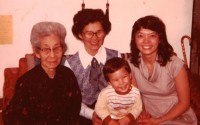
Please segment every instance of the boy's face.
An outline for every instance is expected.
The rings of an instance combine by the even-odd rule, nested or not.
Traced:
[[[123,67],[113,73],[108,74],[109,81],[110,85],[114,88],[116,92],[120,94],[124,94],[128,93],[131,88],[132,79],[131,74],[132,73],[127,72],[127,70]]]

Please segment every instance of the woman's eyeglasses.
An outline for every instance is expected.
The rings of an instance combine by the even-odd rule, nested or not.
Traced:
[[[39,50],[45,55],[49,55],[52,50],[54,54],[58,54],[58,53],[62,52],[63,48],[62,46],[59,46],[52,49],[50,48],[42,48],[38,47]]]
[[[96,32],[90,31],[83,32],[83,33],[85,37],[90,39],[91,38],[95,35],[96,35],[96,37],[100,38],[104,36],[105,34],[106,33],[102,30],[100,30]]]

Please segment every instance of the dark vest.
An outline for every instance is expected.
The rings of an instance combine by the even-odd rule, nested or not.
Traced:
[[[101,74],[99,78],[100,82],[101,80],[100,84],[93,84],[89,83],[89,78],[90,70],[91,66],[89,65],[88,65],[85,70],[81,63],[79,56],[79,55],[78,51],[77,53],[68,59],[67,60],[76,77],[77,77],[78,83],[81,90],[82,96],[82,102],[87,105],[91,105],[96,101],[100,91],[108,85],[105,79],[104,80],[103,71]],[[113,58],[118,56],[118,52],[115,50],[107,49],[106,47],[106,56],[107,54],[106,60]],[[103,66],[104,64],[100,63],[101,70],[102,72]]]

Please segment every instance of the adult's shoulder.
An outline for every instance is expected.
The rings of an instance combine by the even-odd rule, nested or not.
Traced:
[[[57,69],[59,72],[72,73],[73,75],[73,71],[68,67],[63,65],[59,65]]]
[[[183,60],[177,56],[175,55],[174,55],[169,59],[173,61],[178,61],[183,62]]]
[[[109,59],[110,58],[115,57],[119,57],[120,55],[119,51],[113,49],[107,48],[104,47],[103,50],[104,48]]]
[[[15,86],[21,86],[18,84],[23,84],[24,87],[24,85],[28,85],[28,86],[32,83],[33,79],[38,79],[39,81],[42,75],[42,71],[43,71],[40,65],[39,64],[37,65],[31,69],[26,72],[21,76],[17,79],[17,85]]]
[[[139,67],[137,67],[131,62],[131,58],[127,58],[126,60],[128,63],[131,69],[132,73],[137,72],[135,71],[139,71]],[[122,56],[122,58],[123,58],[123,57]]]
[[[111,48],[104,47],[106,51],[110,51],[119,53],[119,51],[114,49],[109,49]]]
[[[77,53],[71,55],[66,58],[65,62],[70,62],[78,59],[76,58],[79,58],[79,52],[75,52]],[[65,66],[65,63],[64,64]]]
[[[183,66],[184,65],[184,61],[177,56],[175,55],[173,55],[170,59],[170,60],[167,65],[170,66],[175,65],[179,65]]]
[[[32,77],[41,72],[42,72],[42,68],[41,65],[37,64],[37,65],[23,74],[20,78],[25,78]]]
[[[79,57],[79,52],[76,52],[76,53],[69,55],[67,55],[65,61],[74,60],[75,57],[76,59],[78,55]]]
[[[172,76],[175,77],[180,71],[184,66],[184,64],[183,60],[178,57],[174,55],[174,56],[171,57],[169,62],[167,63],[166,67]]]

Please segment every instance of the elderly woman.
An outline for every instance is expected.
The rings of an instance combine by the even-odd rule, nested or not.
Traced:
[[[136,80],[137,84],[142,96],[144,107],[144,112],[140,115],[139,120],[139,125],[197,125],[197,120],[195,115],[193,111],[190,107],[190,91],[187,73],[183,61],[177,57],[167,39],[165,25],[161,19],[153,15],[149,15],[141,18],[137,20],[134,24],[132,29],[131,44],[131,52],[132,56],[131,63],[131,67]]]
[[[69,64],[67,64],[67,60],[65,64],[66,65],[69,65],[74,72],[77,78],[79,86],[81,90],[82,98],[82,105],[80,115],[81,115],[80,120],[80,124],[83,125],[91,125],[92,123],[92,118],[94,124],[101,124],[101,120],[100,119],[98,120],[94,111],[94,106],[97,100],[100,91],[108,85],[106,81],[103,76],[102,70],[106,60],[110,59],[110,58],[118,56],[119,53],[115,50],[113,50],[103,47],[104,40],[106,36],[107,36],[111,29],[111,24],[107,17],[101,9],[84,9],[75,14],[75,15],[73,19],[74,25],[73,23],[72,30],[73,34],[77,39],[81,41],[82,45],[78,52],[74,54],[71,58],[67,59]],[[97,66],[99,68],[93,68]]]
[[[4,125],[13,125],[17,122],[21,125],[72,125],[76,124],[77,119],[79,115],[81,104],[81,95],[76,78],[73,72],[68,68],[64,66],[60,65],[63,54],[67,48],[65,42],[66,30],[62,24],[54,22],[40,22],[33,26],[31,34],[31,42],[34,52],[35,56],[39,59],[41,63],[37,65],[32,69],[19,78],[17,82],[14,95],[12,99],[9,104],[3,112],[3,117]]]

